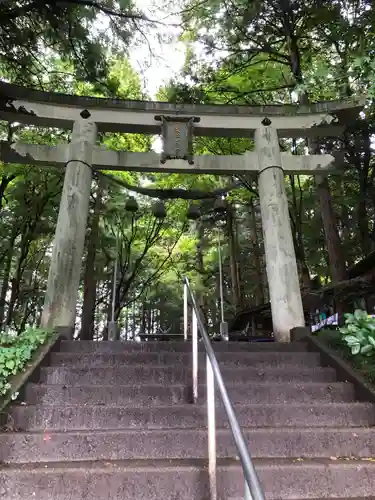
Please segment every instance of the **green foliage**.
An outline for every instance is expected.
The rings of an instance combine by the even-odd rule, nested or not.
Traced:
[[[351,355],[356,355],[360,354],[368,356],[375,356],[375,318],[369,317],[366,311],[363,311],[358,309],[352,314],[346,314],[345,326],[339,329],[343,336],[343,340],[351,350]]]
[[[371,383],[375,383],[375,319],[368,316],[366,312],[361,310],[356,310],[354,314],[347,314],[346,319],[345,326],[335,330],[329,329],[321,330],[318,334],[319,339],[341,355],[351,366],[357,370]]]
[[[26,365],[31,359],[35,351],[49,339],[51,331],[40,329],[33,329],[29,328],[19,335],[8,334],[4,333],[0,334],[0,396],[5,396],[11,387],[10,378],[13,376],[25,370]]]
[[[52,79],[56,89],[56,84],[61,85],[73,75],[76,80],[83,82],[91,81],[100,88],[108,76],[108,51],[115,52],[119,49],[123,52],[131,42],[131,36],[140,26],[150,22],[136,10],[131,0],[116,2],[112,0],[88,1],[71,0],[64,2],[53,0],[20,1],[0,1],[0,68],[3,76],[6,71],[12,82],[42,88]],[[46,54],[60,59],[62,63],[58,72]]]
[[[186,61],[183,73],[160,92],[160,96],[176,103],[233,104],[266,105],[295,103],[307,100],[313,102],[351,97],[357,94],[368,95],[370,100],[363,117],[351,123],[344,141],[322,140],[320,148],[326,152],[345,150],[345,166],[340,176],[329,178],[329,188],[324,193],[317,189],[314,178],[309,176],[287,176],[286,181],[293,235],[299,269],[305,271],[306,280],[301,280],[304,286],[309,287],[309,277],[318,276],[323,286],[331,280],[328,263],[335,269],[334,261],[345,261],[349,267],[373,250],[375,238],[374,219],[375,215],[374,152],[371,139],[375,129],[373,98],[375,85],[375,20],[370,1],[357,2],[353,0],[342,3],[337,0],[297,2],[248,1],[238,0],[224,4],[215,0],[200,2],[185,0],[183,13],[184,31],[181,38],[188,46]],[[253,148],[251,139],[229,139],[200,137],[195,139],[195,150],[201,154],[240,154]],[[256,204],[258,195],[255,181],[242,175],[237,177],[247,187],[245,192],[238,201],[245,206],[253,196]],[[283,151],[305,155],[306,140],[282,140]],[[333,204],[330,224],[322,225],[322,209],[332,200]],[[324,232],[337,226],[339,237],[333,253],[333,245],[327,246],[327,239],[334,239]],[[244,252],[251,254],[252,248],[244,238],[241,243]],[[251,288],[251,280],[247,276],[246,290]]]

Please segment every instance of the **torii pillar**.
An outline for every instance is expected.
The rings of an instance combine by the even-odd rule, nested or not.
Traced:
[[[74,329],[76,314],[76,305],[79,287],[88,213],[92,175],[92,159],[97,133],[97,128],[95,123],[82,117],[75,121],[73,128],[71,142],[67,149],[65,178],[62,192],[49,273],[41,324],[45,328],[59,327],[64,329],[63,335],[71,337]]]
[[[263,126],[255,131],[255,143],[258,160],[258,184],[266,263],[274,335],[276,340],[280,342],[290,342],[290,330],[295,327],[305,326],[304,314],[301,295],[295,251],[290,222],[287,197],[286,193],[279,141],[276,129],[271,126]]]

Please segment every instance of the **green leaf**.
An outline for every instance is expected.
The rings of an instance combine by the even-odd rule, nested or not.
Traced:
[[[342,327],[339,329],[342,334],[345,335],[350,334],[350,332],[348,328],[346,327]]]
[[[372,336],[368,336],[368,340],[373,347],[375,347],[375,340]]]
[[[348,327],[348,329],[350,333],[354,333],[355,334],[359,332],[359,326],[356,324],[349,324]]]
[[[351,347],[351,351],[352,355],[356,355],[360,352],[361,348],[360,344],[356,344]]]
[[[354,318],[358,321],[363,320],[367,320],[368,316],[367,312],[363,310],[357,309],[354,313]]]
[[[362,347],[360,352],[362,353],[360,354],[367,354],[372,352],[373,350],[373,346],[369,344],[367,345],[366,345]]]
[[[349,336],[344,337],[345,342],[349,345],[353,345],[359,343],[358,338],[352,335],[347,335]]]
[[[8,360],[5,365],[9,370],[13,370],[15,368],[16,364],[16,362],[12,360]]]

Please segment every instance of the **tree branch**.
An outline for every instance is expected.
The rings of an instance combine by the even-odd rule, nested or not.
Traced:
[[[96,1],[92,0],[64,0],[64,3],[87,6],[87,7],[91,7],[105,14],[123,19],[135,20],[148,22],[148,23],[164,25],[164,23],[160,21],[150,19],[146,16],[139,14],[129,12],[125,12],[117,11],[103,5]]]

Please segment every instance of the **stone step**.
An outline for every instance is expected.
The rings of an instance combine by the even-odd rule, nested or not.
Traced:
[[[131,352],[123,354],[101,354],[65,353],[60,352],[51,354],[51,365],[78,367],[124,366],[137,364],[154,365],[170,365],[174,366],[180,364],[187,367],[191,366],[192,358],[191,353],[167,352]],[[289,365],[316,367],[320,365],[320,356],[318,353],[294,352],[217,352],[217,359],[221,365],[246,366],[267,366],[271,367]],[[205,356],[202,352],[199,353],[200,363],[204,364]]]
[[[89,384],[115,384],[122,383],[129,384],[133,383],[139,385],[143,384],[184,383],[191,383],[191,367],[177,366],[160,366],[134,365],[132,366],[113,366],[94,368],[45,367],[41,369],[40,382],[48,384],[78,385]],[[333,382],[337,380],[336,371],[332,368],[293,366],[282,368],[277,367],[271,368],[237,367],[233,368],[225,366],[221,369],[225,384],[238,383],[247,383],[264,381],[281,382]],[[205,364],[199,370],[198,379],[203,382],[205,378]]]
[[[22,500],[33,498],[40,500],[109,500],[177,500],[209,500],[208,475],[206,465],[196,461],[154,461],[146,461],[83,463],[25,465],[16,467],[0,468],[0,496],[7,500]],[[264,488],[266,500],[350,500],[373,500],[375,488],[375,464],[367,461],[308,461],[300,462],[288,460],[255,461],[255,465]],[[238,463],[226,461],[218,465],[218,500],[243,500],[244,483],[242,470]]]
[[[11,463],[37,462],[115,460],[140,459],[164,459],[207,458],[207,429],[169,429],[159,430],[129,429],[111,431],[77,431],[33,433],[17,432],[0,434],[0,462]],[[375,428],[348,428],[243,428],[243,433],[249,445],[249,450],[253,458],[321,458],[356,457],[366,458],[375,456]],[[238,455],[230,429],[218,429],[217,434],[217,457],[234,458]]]
[[[186,342],[173,341],[165,342],[158,342],[106,341],[62,341],[60,345],[60,352],[84,353],[88,354],[91,353],[108,353],[145,352],[186,352],[190,353],[192,350],[192,344],[190,341]],[[246,351],[253,352],[260,352],[264,351],[269,352],[305,352],[308,346],[303,342],[295,342],[288,344],[284,343],[266,342],[211,342],[215,352],[242,352]],[[198,342],[199,350],[204,352],[204,347],[202,342]]]
[[[99,406],[15,406],[9,411],[10,417],[9,421],[15,429],[26,431],[62,430],[112,429],[141,428],[149,429],[174,428],[207,428],[207,412],[204,405],[191,405],[185,405],[142,408],[107,407]],[[241,427],[324,427],[338,427],[342,426],[353,427],[375,425],[375,405],[364,403],[330,403],[305,405],[297,404],[279,404],[235,405],[235,411]],[[218,427],[228,427],[228,421],[223,407],[218,407],[216,415]]]
[[[145,385],[141,386],[129,385],[118,386],[104,385],[91,385],[73,386],[34,384],[26,384],[25,401],[29,404],[49,404],[53,405],[70,404],[95,405],[96,404],[116,406],[141,407],[153,405],[180,404],[190,402],[191,390],[187,385]],[[353,385],[346,383],[317,383],[264,383],[242,384],[227,387],[229,395],[233,404],[240,403],[264,404],[289,403],[351,402],[355,399]],[[199,402],[204,405],[206,396],[206,389],[202,385],[199,389]]]

